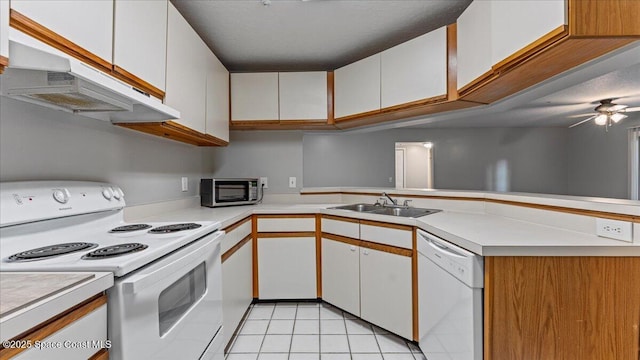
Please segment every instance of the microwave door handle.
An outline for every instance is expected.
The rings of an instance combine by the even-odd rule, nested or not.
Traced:
[[[220,237],[224,235],[224,231],[217,231],[215,236],[209,239],[201,245],[196,247],[185,254],[166,265],[154,271],[149,273],[132,276],[122,283],[122,289],[125,294],[134,294],[138,293],[152,285],[167,278],[172,274],[180,273],[182,269],[193,267],[200,263],[207,258],[207,253],[206,248],[214,242]]]

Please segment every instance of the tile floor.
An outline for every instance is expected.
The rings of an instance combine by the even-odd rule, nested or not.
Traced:
[[[228,360],[360,360],[427,360],[415,345],[336,308],[328,304],[307,302],[293,303],[280,302],[278,303],[260,303],[252,305],[247,317],[233,343],[226,358]]]

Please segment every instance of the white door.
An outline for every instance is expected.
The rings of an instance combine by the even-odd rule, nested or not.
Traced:
[[[314,237],[283,237],[279,238],[258,238],[258,282],[260,299],[317,299],[316,274],[316,253]]]
[[[392,332],[408,339],[412,339],[412,326],[413,322],[412,311],[412,286],[411,257],[403,256],[366,248],[360,248],[360,257],[361,318]]]
[[[241,321],[243,316],[253,299],[252,246],[252,242],[248,241],[222,264],[223,305],[224,343],[226,345]]]
[[[405,166],[405,149],[400,148],[396,148],[395,153],[395,188],[405,188],[405,175],[406,171]]]
[[[338,307],[356,316],[360,316],[360,284],[359,247],[341,242],[322,238],[322,298],[329,303]]]

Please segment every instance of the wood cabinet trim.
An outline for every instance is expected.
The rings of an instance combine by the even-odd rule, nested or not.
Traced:
[[[360,223],[360,220],[358,219],[345,217],[332,215],[322,215],[322,217],[323,219],[340,221],[354,223]]]
[[[259,276],[258,265],[258,255],[257,232],[257,215],[252,215],[252,263],[253,285],[253,295],[254,299],[259,298],[259,279],[258,274]]]
[[[397,224],[382,222],[362,219],[360,222],[361,225],[365,225],[381,227],[408,231],[412,231],[412,226],[408,225]]]
[[[327,239],[336,241],[355,246],[371,249],[402,256],[409,257],[413,257],[413,250],[409,249],[392,246],[373,242],[365,240],[359,240],[329,233],[322,232],[322,237]]]
[[[321,238],[323,238],[355,246],[360,246],[362,241],[360,240],[342,236],[329,233],[323,233],[325,232],[321,233]]]
[[[457,23],[454,23],[447,26],[446,30],[447,42],[447,100],[453,101],[458,99],[457,78]]]
[[[317,298],[322,298],[322,248],[321,225],[321,214],[316,214],[315,242],[316,250],[316,276],[317,294]]]
[[[331,125],[335,124],[334,95],[335,91],[334,89],[335,87],[334,72],[332,71],[328,71],[327,74],[327,112],[328,116],[327,121],[327,125]]]
[[[248,234],[248,235],[223,254],[221,255],[221,259],[222,263],[223,263],[236,252],[240,249],[253,238],[252,234]]]
[[[511,68],[518,66],[524,62],[529,58],[552,46],[556,42],[560,41],[568,36],[568,28],[566,25],[562,25],[551,31],[540,38],[501,61],[492,66],[492,72],[499,73],[506,71]]]
[[[417,227],[413,227],[412,236],[412,247],[414,250],[412,253],[411,265],[412,287],[412,306],[413,322],[412,326],[413,334],[413,341],[419,341],[419,298],[418,280],[419,282],[418,273],[418,262],[417,239]]]
[[[267,219],[298,218],[314,218],[315,220],[315,213],[311,213],[313,214],[259,214],[255,215],[257,219]]]
[[[204,134],[189,128],[174,121],[167,121],[163,122],[129,123],[114,123],[118,126],[146,133],[197,146],[227,146],[228,142],[208,134]]]
[[[161,100],[163,100],[165,96],[165,92],[146,81],[142,79],[120,67],[114,64],[113,66],[112,75],[117,78],[128,83],[133,86],[140,90],[149,94]]]
[[[0,55],[0,74],[2,74],[3,73],[5,68],[9,66],[9,60],[7,57],[3,56]]]
[[[108,350],[103,348],[90,357],[88,360],[109,360],[109,354]]]
[[[315,239],[315,234],[317,234],[313,231],[308,231],[306,232],[257,232],[257,239],[268,238],[281,238],[302,237],[314,237]]]
[[[593,210],[581,209],[560,206],[536,204],[517,201],[493,199],[466,197],[440,196],[426,195],[418,195],[402,194],[398,196],[411,198],[445,200],[466,201],[478,201],[531,208],[549,211],[553,211],[593,217],[597,217],[615,220],[626,221],[640,223],[640,216]],[[315,192],[302,193],[301,195],[325,195],[329,194],[336,195],[352,195],[375,196],[379,196],[379,193],[361,193],[344,191],[346,192],[331,192],[327,193]]]
[[[9,22],[10,26],[34,38],[79,60],[104,72],[108,73],[112,73],[112,64],[69,40],[59,35],[53,31],[13,9],[10,9],[10,18]]]
[[[27,340],[32,342],[41,341],[66,327],[92,312],[103,305],[107,304],[107,296],[104,294],[99,294],[86,301],[67,310],[44,323],[26,331],[11,340]],[[0,358],[7,359],[15,356],[28,348],[5,348],[0,345]]]
[[[568,0],[568,11],[569,29],[571,36],[583,37],[597,37],[612,36],[619,37],[623,36],[640,37],[640,3],[636,0]]]
[[[236,229],[241,226],[247,222],[251,221],[251,216],[248,216],[244,218],[224,228],[223,230],[228,233]]]

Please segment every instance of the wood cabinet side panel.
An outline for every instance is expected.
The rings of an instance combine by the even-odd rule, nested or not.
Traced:
[[[639,344],[640,298],[640,257],[490,257],[485,260],[485,359],[638,359]]]
[[[569,12],[569,25],[571,36],[640,36],[640,1],[634,0],[568,0]]]

